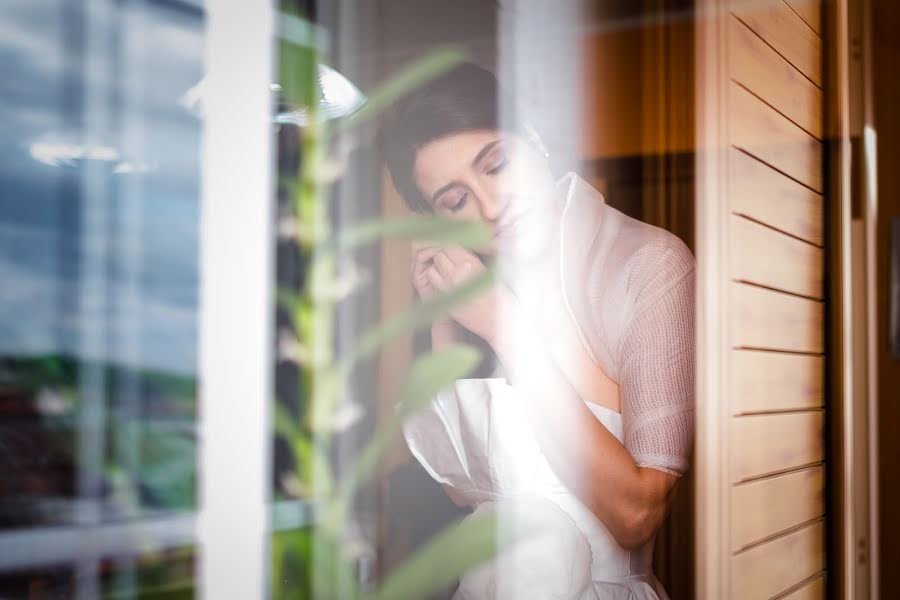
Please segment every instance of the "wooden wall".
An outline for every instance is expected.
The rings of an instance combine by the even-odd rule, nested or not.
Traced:
[[[878,417],[877,446],[879,559],[878,572],[881,598],[900,598],[900,582],[893,570],[900,556],[900,513],[895,509],[900,503],[900,437],[895,430],[900,418],[900,358],[892,356],[888,334],[890,319],[890,265],[891,221],[900,218],[900,171],[897,166],[900,149],[900,81],[897,76],[900,63],[900,46],[897,41],[900,30],[900,4],[895,0],[873,0],[872,5],[872,21],[873,67],[872,78],[875,128],[877,133],[877,162],[878,216],[875,251],[877,258],[877,354],[878,386],[877,413]]]
[[[700,25],[720,55],[715,73],[705,73],[703,80],[719,87],[712,101],[711,110],[696,117],[717,121],[704,126],[718,131],[713,177],[718,181],[718,198],[705,197],[707,214],[716,212],[724,229],[719,246],[706,248],[720,255],[717,272],[705,271],[721,289],[722,314],[713,317],[723,334],[718,344],[722,373],[716,428],[724,445],[721,464],[705,472],[698,485],[720,486],[720,558],[705,562],[723,570],[715,592],[705,586],[706,597],[755,598],[822,598],[825,590],[825,489],[824,376],[825,352],[823,116],[823,51],[821,7],[817,0],[732,0],[715,4],[712,18]]]

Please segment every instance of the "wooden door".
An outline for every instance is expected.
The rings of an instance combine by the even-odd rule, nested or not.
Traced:
[[[699,380],[697,450],[698,592],[706,598],[822,598],[825,593],[826,504],[825,425],[826,411],[824,387],[826,357],[825,218],[823,40],[821,5],[817,0],[724,0],[698,3],[698,156],[697,250],[699,281]]]

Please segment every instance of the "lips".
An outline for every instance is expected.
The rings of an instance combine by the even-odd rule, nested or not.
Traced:
[[[511,236],[515,231],[522,218],[521,214],[506,221],[494,229],[494,238],[503,238]]]

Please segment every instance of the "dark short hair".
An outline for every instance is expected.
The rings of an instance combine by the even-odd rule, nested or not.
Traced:
[[[459,132],[487,129],[519,130],[519,122],[514,103],[508,101],[500,89],[496,78],[492,73],[471,63],[462,63],[399,100],[382,121],[378,142],[395,187],[406,203],[415,212],[431,212],[431,206],[419,191],[413,176],[416,154],[421,147],[436,139]],[[501,105],[504,110],[502,125],[500,111]]]

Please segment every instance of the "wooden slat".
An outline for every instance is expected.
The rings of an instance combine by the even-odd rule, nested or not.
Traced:
[[[820,36],[822,35],[822,14],[821,10],[822,4],[822,0],[785,0],[790,7]]]
[[[824,220],[822,195],[807,188],[741,151],[731,148],[729,159],[730,179],[729,184],[732,211],[749,217],[822,247]]]
[[[750,348],[813,353],[824,353],[824,312],[822,303],[740,283],[732,283],[732,345],[737,348]]]
[[[736,16],[821,89],[822,85],[822,63],[821,38],[810,27],[792,8],[783,1],[731,0],[732,13]]]
[[[789,534],[742,552],[732,557],[732,584],[730,598],[739,600],[770,598],[789,589],[820,571],[824,566],[824,523],[819,521]]]
[[[816,463],[822,461],[824,456],[823,415],[822,410],[796,413],[781,413],[733,417],[732,422],[732,482],[738,482]]]
[[[824,405],[823,383],[824,356],[778,353],[750,350],[733,350],[732,355],[731,398],[733,414],[818,408]]]
[[[824,574],[809,581],[802,586],[790,593],[780,598],[780,600],[824,600],[826,592]]]
[[[822,516],[824,512],[824,469],[820,465],[812,468],[734,486],[731,496],[731,536],[732,548],[735,552],[751,544],[780,533]]]
[[[822,249],[740,216],[732,216],[731,222],[732,250],[732,276],[734,280],[751,282],[768,287],[817,299],[823,299],[824,253]]]
[[[820,141],[823,135],[823,92],[740,21],[732,16],[729,20],[729,51],[730,71],[732,79],[740,83]]]
[[[823,150],[820,142],[782,115],[733,81],[730,87],[730,139],[732,144],[818,192],[823,192]]]

